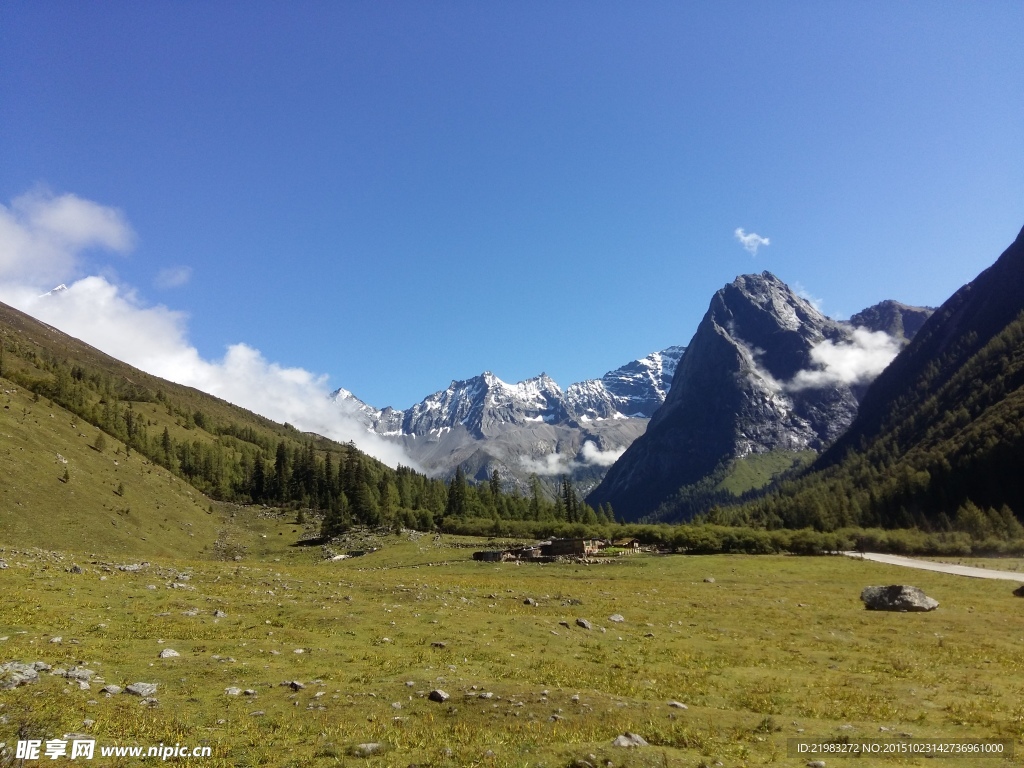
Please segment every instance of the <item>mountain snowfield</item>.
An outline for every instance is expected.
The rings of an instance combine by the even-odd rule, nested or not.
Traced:
[[[511,385],[490,372],[451,384],[408,409],[373,408],[347,390],[338,388],[331,396],[335,403],[376,435],[400,443],[414,461],[432,474],[452,474],[460,464],[469,476],[484,480],[494,471],[524,487],[530,475],[553,476],[565,474],[585,488],[593,486],[624,449],[643,432],[650,417],[666,399],[674,372],[686,348],[674,346],[631,362],[596,379],[575,383],[564,390],[545,373]]]

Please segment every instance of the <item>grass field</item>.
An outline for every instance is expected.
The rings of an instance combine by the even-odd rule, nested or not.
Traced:
[[[1024,733],[1024,625],[1008,585],[839,558],[762,556],[632,556],[601,564],[487,564],[471,562],[472,542],[416,534],[390,535],[381,550],[338,562],[323,561],[321,548],[292,546],[300,532],[287,520],[251,519],[242,560],[155,560],[136,571],[121,571],[124,561],[9,547],[0,554],[9,567],[0,571],[5,599],[0,609],[0,661],[45,662],[56,668],[87,667],[96,673],[87,691],[75,681],[43,673],[39,682],[0,693],[0,735],[9,756],[16,740],[87,732],[100,745],[210,745],[213,757],[172,762],[208,766],[566,766],[575,764],[639,766],[804,766],[809,758],[787,757],[787,738],[828,738],[837,736],[1014,739],[1020,755]],[[912,582],[940,601],[939,610],[925,614],[867,613],[858,599],[863,585]],[[100,688],[142,681],[158,684],[155,707],[124,693],[107,697]],[[971,766],[1009,764],[997,759],[928,760],[917,758],[883,764]],[[626,730],[642,735],[652,746],[631,749],[610,746]],[[373,741],[384,746],[370,757],[354,757],[354,747]],[[92,764],[129,765],[137,758],[97,759]],[[437,704],[426,697],[438,687],[451,699]],[[178,651],[178,658],[157,658],[165,647]],[[226,695],[231,686],[254,694]]]

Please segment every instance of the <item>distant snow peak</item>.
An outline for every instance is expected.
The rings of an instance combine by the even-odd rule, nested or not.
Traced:
[[[60,284],[48,292],[41,295],[40,298],[48,296],[58,295],[69,290],[65,284]]]

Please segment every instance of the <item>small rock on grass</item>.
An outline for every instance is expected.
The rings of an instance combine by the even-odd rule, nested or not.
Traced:
[[[157,684],[153,683],[137,682],[127,686],[123,692],[143,697],[149,697],[156,693],[157,688]]]
[[[807,768],[826,768],[826,763],[822,760],[814,760],[806,763]]]
[[[356,757],[368,757],[372,755],[380,753],[383,749],[383,745],[380,743],[373,742],[355,745],[351,750],[351,754]]]
[[[674,708],[681,709],[685,710],[688,709],[687,705],[677,701],[673,700],[668,702],[668,706]]]
[[[587,620],[582,618],[577,618],[575,624],[583,629],[592,630],[592,624]]]
[[[180,657],[180,653],[173,649],[169,648],[163,648],[159,654],[159,658],[165,659],[166,658],[173,658]]]
[[[640,747],[649,746],[648,742],[641,736],[627,731],[623,734],[619,736],[612,742],[612,746],[621,747]]]
[[[614,614],[609,617],[609,621],[620,623],[624,622],[625,620],[623,616],[619,614]]]
[[[446,692],[440,689],[435,689],[430,692],[428,696],[429,700],[440,703],[443,703],[448,701],[450,697]]]
[[[233,696],[237,696],[241,695],[242,691],[239,687],[229,687],[224,690],[226,695]]]

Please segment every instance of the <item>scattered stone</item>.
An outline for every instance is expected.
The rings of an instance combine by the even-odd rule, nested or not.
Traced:
[[[84,569],[78,564],[74,564],[68,569],[70,573],[75,574],[80,574],[84,573]]]
[[[147,563],[137,563],[131,564],[117,566],[119,571],[128,572],[137,572],[149,564]]]
[[[62,637],[60,636],[53,636],[49,641],[49,643],[54,644],[58,644],[62,643]]]
[[[440,703],[447,702],[450,698],[449,694],[440,689],[433,689],[428,696],[429,700]]]
[[[646,638],[651,638],[655,637],[655,634],[652,632],[648,632],[643,636]]]
[[[250,697],[254,697],[257,695],[257,691],[254,689],[247,689],[243,691],[243,695]]]
[[[707,577],[703,579],[704,583],[709,583],[713,584],[716,581],[714,577]]]
[[[642,747],[649,746],[648,742],[642,737],[636,734],[627,731],[623,734],[619,736],[612,742],[612,746],[621,747]]]
[[[293,653],[298,654],[303,654],[306,650],[302,648],[296,648],[298,649],[294,649]]]
[[[688,709],[687,705],[677,701],[668,701],[668,706],[674,708],[685,710]]]
[[[141,700],[140,704],[150,707],[157,707],[159,704],[159,700],[154,697],[146,697]]]
[[[141,682],[137,682],[127,686],[123,691],[126,693],[143,697],[148,697],[154,695],[157,689],[157,684]]]
[[[216,618],[223,618],[227,616],[226,612],[223,611],[218,609],[213,612],[213,616]]]
[[[488,700],[493,698],[494,694],[491,692],[484,692],[479,694],[478,698]]]
[[[431,643],[431,647],[436,648],[442,649],[446,648],[447,643],[443,642],[438,642],[436,641]]]
[[[587,620],[582,618],[577,618],[575,624],[583,629],[590,630],[593,628],[591,623]]]
[[[150,584],[146,586],[147,591],[148,590],[156,590],[157,586],[153,584]]]
[[[935,600],[927,596],[922,590],[916,587],[905,585],[890,585],[888,586],[869,586],[862,591],[861,598],[867,610],[875,610],[901,612],[921,612],[934,610],[940,604]]]
[[[351,754],[356,757],[361,757],[365,758],[378,753],[383,749],[383,745],[380,743],[373,742],[355,745],[351,750]]]
[[[806,763],[807,768],[826,768],[826,763],[822,760],[816,760]]]
[[[523,602],[523,604],[530,606],[537,606],[537,602],[532,598],[526,598]]]
[[[38,682],[38,668],[32,664],[26,664],[19,662],[9,662],[4,664],[0,665],[0,690],[11,690],[22,685],[34,683]]]
[[[118,694],[122,692],[122,687],[112,684],[108,684],[102,688],[100,692],[110,695],[114,695]]]
[[[241,695],[242,689],[235,687],[229,687],[225,689],[225,694],[229,696],[236,696]]]
[[[294,691],[298,691],[304,689],[305,685],[299,681],[295,680],[283,682],[282,685],[290,688]]]
[[[1024,584],[1022,584],[1022,585],[1015,590],[1014,589],[1013,595],[1019,597],[1024,597]]]
[[[173,649],[169,648],[163,648],[159,654],[159,658],[163,659],[180,657],[180,653]]]
[[[610,621],[617,623],[623,623],[625,620],[623,616],[619,614],[614,614],[608,617]]]
[[[188,617],[196,617],[200,612],[196,609],[189,609],[191,610],[184,611],[181,615]]]

